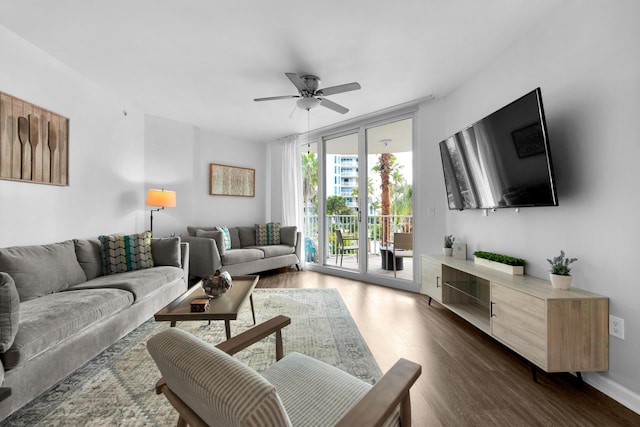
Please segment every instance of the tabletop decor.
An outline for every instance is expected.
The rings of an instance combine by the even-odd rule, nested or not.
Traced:
[[[227,271],[222,272],[219,270],[217,270],[214,275],[204,276],[202,279],[202,287],[206,295],[210,298],[217,298],[223,295],[227,290],[233,286],[231,275]]]

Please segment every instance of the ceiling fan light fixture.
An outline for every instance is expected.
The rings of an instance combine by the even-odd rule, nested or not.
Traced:
[[[302,109],[307,110],[309,110],[315,108],[320,105],[320,99],[318,99],[314,97],[304,97],[297,100],[297,106]]]

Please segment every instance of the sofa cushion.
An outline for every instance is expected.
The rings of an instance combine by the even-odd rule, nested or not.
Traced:
[[[0,352],[4,352],[12,346],[16,334],[18,330],[20,302],[19,296],[14,281],[10,275],[0,271]]]
[[[117,289],[103,289],[99,290],[88,290],[66,291],[48,295],[22,303],[20,309],[20,326],[12,347],[2,355],[5,368],[11,369],[27,361],[97,322],[122,310],[133,303],[133,295],[129,292]]]
[[[284,226],[280,228],[280,243],[285,245],[294,246],[296,245],[297,231],[297,226]]]
[[[254,246],[250,248],[261,250],[264,254],[264,258],[268,258],[291,254],[295,253],[295,248],[291,246],[285,245],[269,245],[265,246]]]
[[[256,240],[256,245],[260,246],[267,245],[273,245],[280,244],[280,223],[268,223],[266,224],[255,224]]]
[[[70,286],[86,281],[86,276],[77,260],[73,241],[69,240],[62,242],[44,245],[30,246],[19,246],[0,249],[0,270],[5,272],[12,276],[22,303],[36,298],[62,290]]]
[[[78,261],[86,276],[86,280],[90,280],[103,274],[103,268],[101,252],[101,242],[97,239],[74,239],[74,243],[76,255]]]
[[[151,251],[151,233],[147,231],[142,233],[130,235],[103,235],[98,237],[101,243],[101,252],[103,263],[103,270],[104,274],[113,274],[153,267],[153,259]]]
[[[224,237],[222,232],[218,230],[209,231],[201,230],[196,230],[196,237],[199,237],[213,239],[215,240],[219,255],[221,256],[225,253]]]
[[[224,249],[226,250],[231,249],[231,236],[228,228],[224,226],[216,226],[216,229],[221,232],[222,232],[224,245]]]
[[[168,237],[164,238],[151,238],[151,250],[154,266],[165,266],[182,267],[180,245],[181,241],[180,237]]]
[[[242,248],[249,246],[256,246],[256,236],[255,227],[241,226],[237,228],[239,233],[240,243]]]
[[[195,237],[196,235],[197,230],[211,231],[215,231],[217,229],[216,228],[212,226],[208,227],[204,226],[187,226],[187,230],[189,235]]]
[[[134,295],[136,302],[156,292],[161,288],[166,285],[184,277],[184,272],[181,268],[169,266],[156,266],[156,267],[111,275],[101,276],[94,279],[67,289],[69,291],[84,289],[105,289],[109,288],[125,290],[130,292]]]
[[[233,249],[226,251],[222,258],[222,265],[230,265],[254,261],[265,258],[263,250],[252,248],[244,248],[242,249]]]
[[[239,233],[239,231],[237,227],[228,227],[229,232],[231,240],[231,249],[238,249],[242,248]]]

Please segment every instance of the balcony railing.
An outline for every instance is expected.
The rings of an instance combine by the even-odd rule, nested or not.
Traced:
[[[369,245],[368,252],[378,252],[379,247],[386,239],[382,239],[382,234],[383,224],[387,224],[389,228],[388,238],[392,238],[394,232],[412,232],[413,228],[413,215],[369,215],[367,222],[367,230],[366,230],[368,242],[374,242]],[[336,240],[335,229],[343,229],[345,233],[359,235],[358,219],[357,215],[330,215],[326,217],[329,234],[328,238],[329,242],[328,254],[332,255],[336,254]],[[306,245],[314,247],[317,251],[318,233],[318,215],[306,215],[304,218],[304,233]]]

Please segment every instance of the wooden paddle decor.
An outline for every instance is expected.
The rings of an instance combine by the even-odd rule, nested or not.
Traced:
[[[69,122],[67,118],[7,94],[0,92],[0,179],[41,183],[68,186],[68,130]]]

